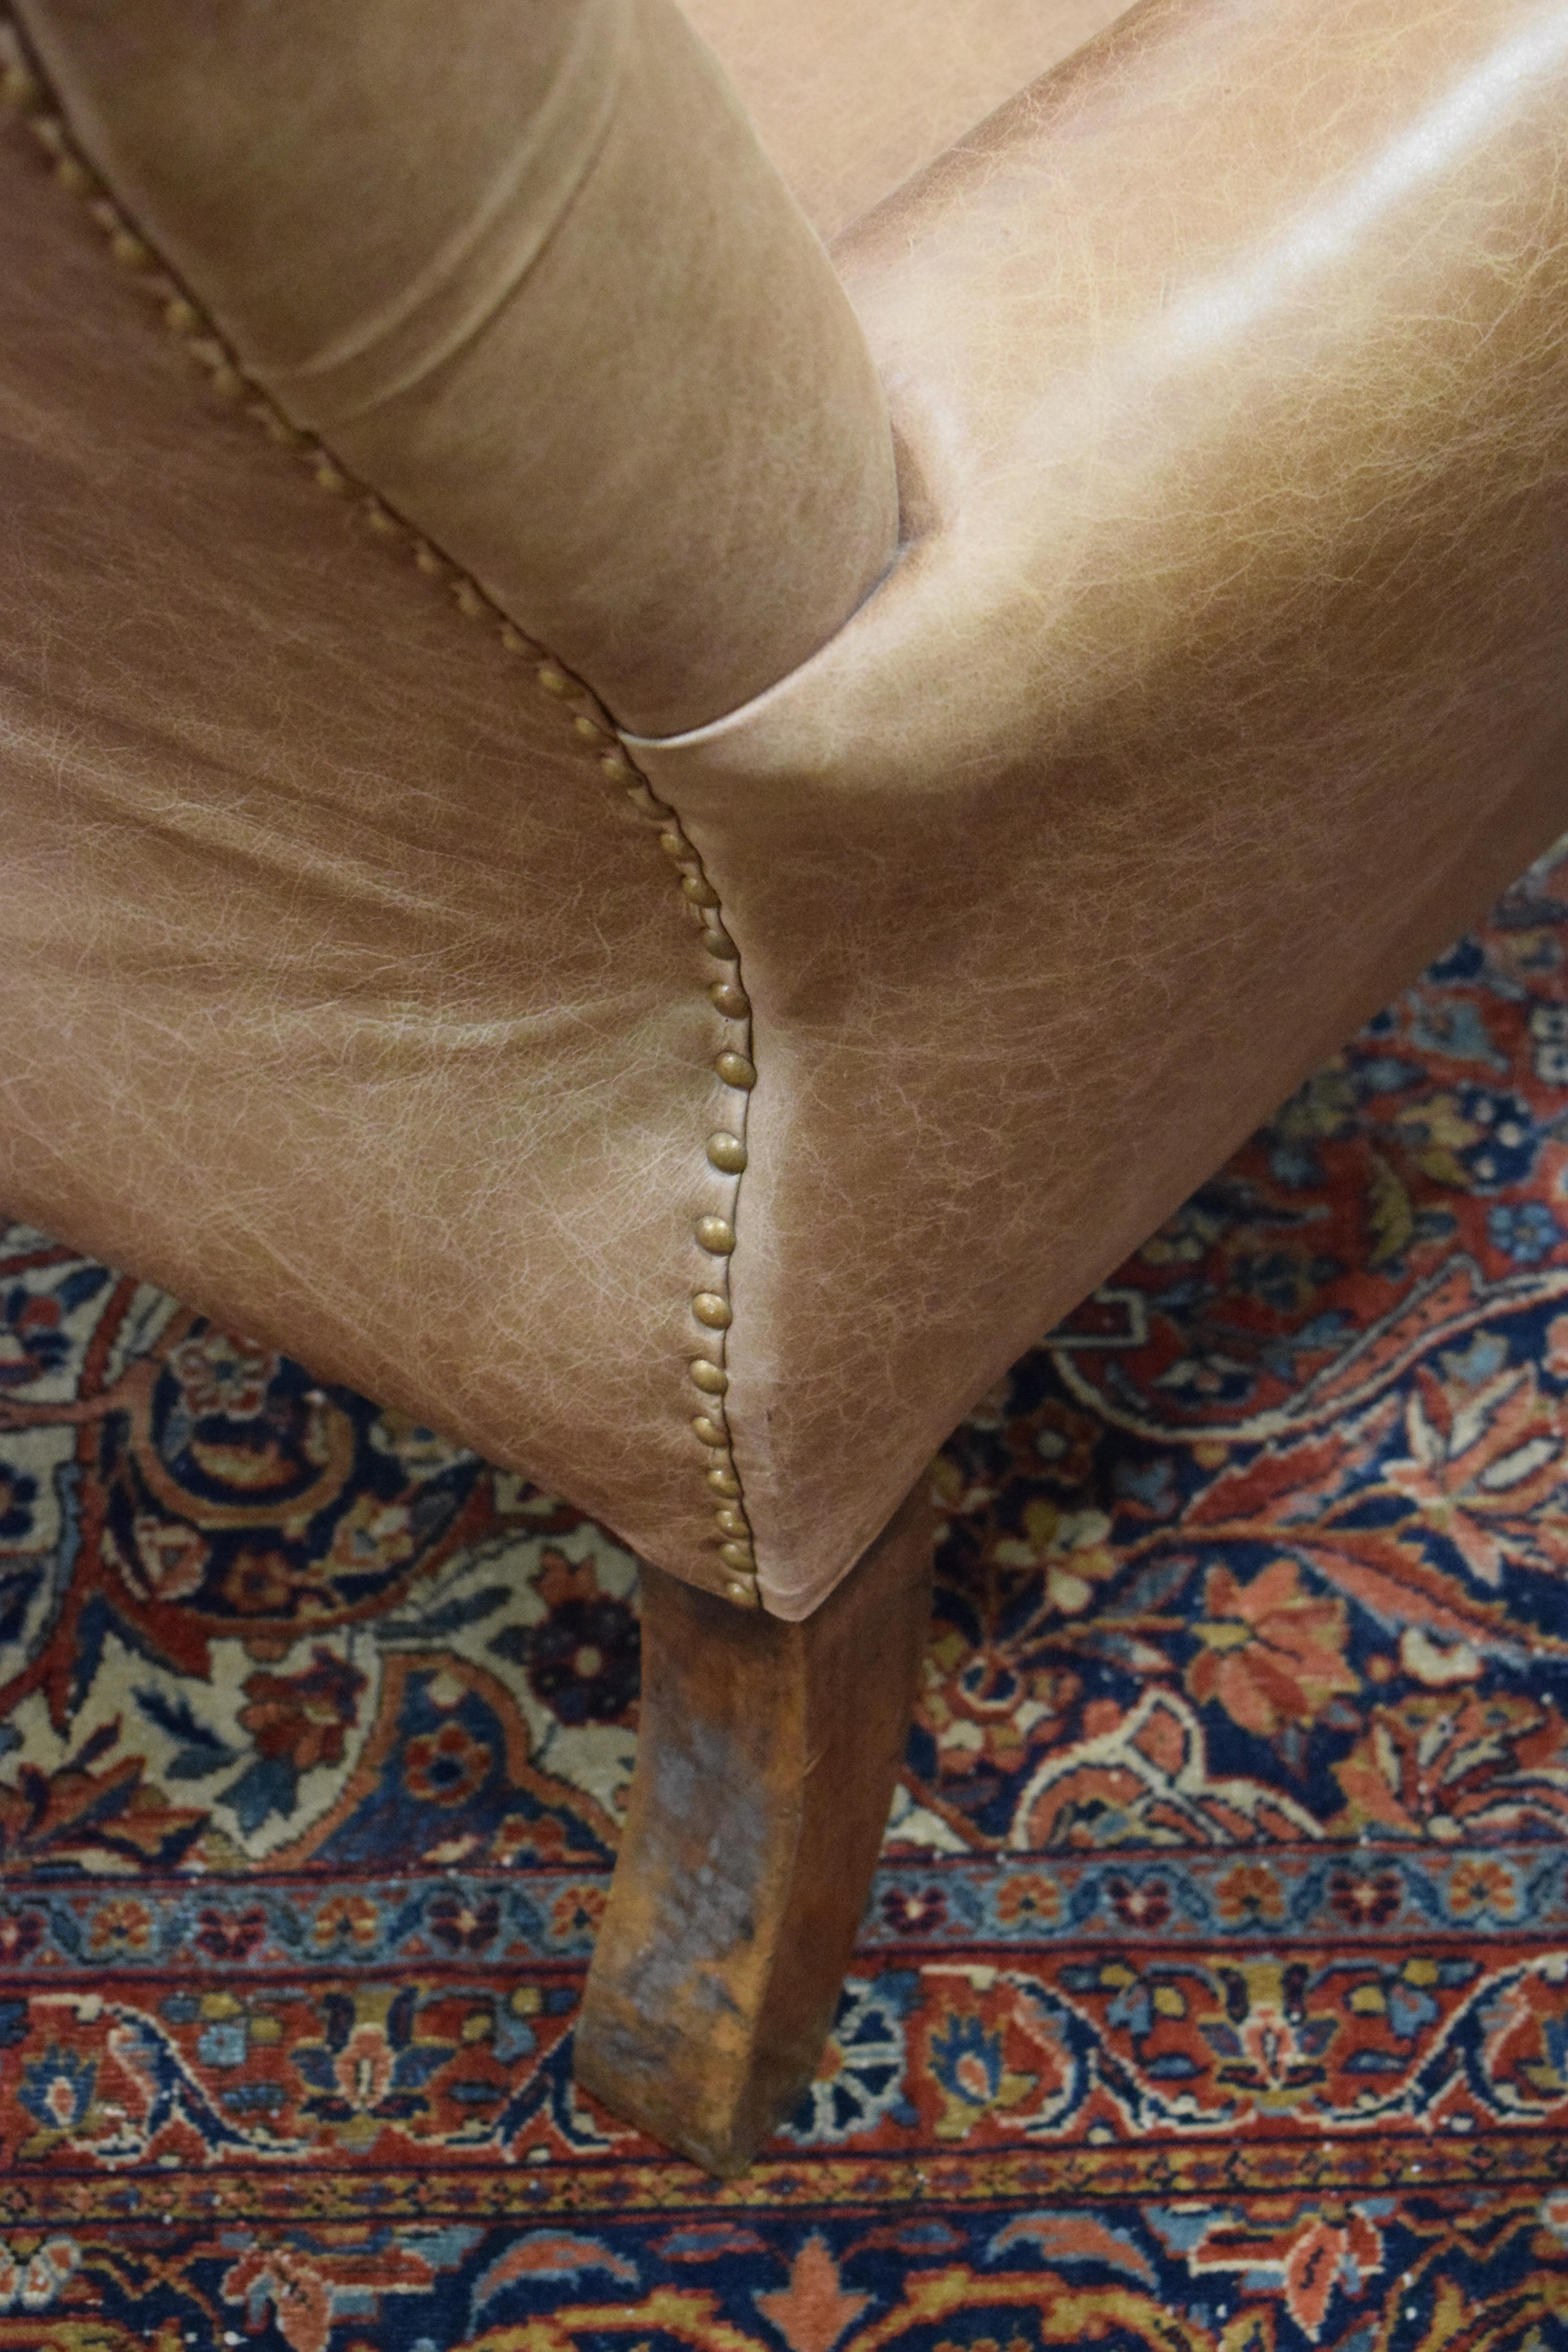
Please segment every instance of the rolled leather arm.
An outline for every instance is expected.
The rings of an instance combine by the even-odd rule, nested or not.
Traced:
[[[717,715],[791,668],[827,637],[886,569],[896,538],[896,493],[884,405],[858,325],[818,241],[759,147],[716,64],[668,0],[287,0],[263,9],[224,0],[192,8],[169,0],[24,0],[19,13],[84,144],[107,181],[279,405],[472,573],[512,618],[584,677],[619,719],[660,733]]]

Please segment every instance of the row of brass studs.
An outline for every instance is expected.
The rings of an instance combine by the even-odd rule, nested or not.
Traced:
[[[689,1360],[689,1375],[703,1402],[690,1423],[698,1441],[711,1453],[708,1481],[714,1495],[720,1558],[729,1574],[725,1591],[735,1601],[755,1605],[755,1554],[734,1461],[724,1401],[731,1382],[723,1354],[733,1315],[728,1291],[729,1260],[738,1244],[732,1218],[710,1213],[697,1221],[694,1239],[716,1263],[710,1282],[693,1295],[690,1309],[705,1342]],[[731,1026],[731,1040],[714,1060],[714,1073],[741,1097],[740,1132],[719,1129],[707,1139],[706,1160],[716,1173],[739,1179],[747,1166],[744,1108],[757,1074],[750,1052],[750,1003],[740,979],[738,952],[723,925],[719,898],[678,817],[671,811],[662,822],[659,845],[679,873],[682,896],[700,930],[700,943],[725,972],[710,986],[710,1002]]]
[[[757,1078],[750,1050],[750,1003],[741,981],[738,950],[724,927],[720,898],[672,807],[658,799],[627,757],[610,719],[585,687],[496,610],[482,590],[376,498],[363,491],[317,441],[294,426],[237,367],[233,355],[73,149],[66,123],[49,106],[11,27],[0,20],[0,106],[22,117],[65,190],[84,202],[112,257],[159,305],[163,324],[181,341],[219,399],[243,407],[279,444],[300,452],[319,488],[331,496],[357,498],[364,521],[376,535],[410,547],[416,568],[444,583],[460,614],[492,625],[509,654],[533,661],[538,688],[569,711],[574,733],[607,781],[622,789],[640,819],[659,828],[659,845],[679,872],[682,901],[699,929],[699,944],[721,970],[707,994],[730,1033],[712,1066],[721,1080],[745,1098]],[[725,1338],[731,1321],[727,1265],[738,1238],[731,1218],[706,1213],[695,1224],[696,1241],[717,1261],[711,1286],[697,1291],[689,1303],[705,1344],[689,1361],[689,1377],[704,1401],[690,1427],[705,1451],[726,1596],[742,1606],[759,1607],[754,1553],[723,1402],[731,1381],[724,1363]],[[747,1166],[743,1107],[736,1132],[721,1129],[709,1137],[705,1155],[713,1171],[738,1179]]]

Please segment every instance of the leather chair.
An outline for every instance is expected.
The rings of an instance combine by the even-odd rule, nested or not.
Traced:
[[[1562,826],[1568,704],[1568,4],[1529,0],[1150,0],[1116,23],[1101,0],[700,0],[697,37],[668,0],[14,0],[0,282],[0,774],[8,943],[0,1003],[4,1197],[20,1213],[554,1487],[616,1529],[647,1562],[644,1729],[631,1816],[579,2036],[579,2074],[609,2104],[719,2170],[738,2168],[815,2064],[886,1817],[921,1637],[930,1452],[982,1391]]]

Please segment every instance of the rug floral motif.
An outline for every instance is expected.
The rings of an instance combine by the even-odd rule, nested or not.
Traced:
[[[619,2125],[572,2086],[570,2037],[635,1751],[638,1663],[634,1563],[608,1534],[517,1478],[19,1224],[0,1236],[0,2347],[318,2352],[1547,2352],[1568,2331],[1568,850],[1541,862],[1468,938],[1319,1074],[1102,1288],[1014,1370],[942,1452],[939,1600],[907,1769],[828,2059],[799,2109],[752,2174],[722,2188]]]

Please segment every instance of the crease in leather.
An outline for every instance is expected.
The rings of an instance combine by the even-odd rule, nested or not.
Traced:
[[[890,591],[910,561],[934,551],[948,534],[946,519],[939,522],[927,520],[908,536],[902,534],[887,565],[831,635],[793,667],[752,696],[697,727],[667,735],[651,736],[617,725],[618,740],[631,752],[664,752],[704,748],[768,712],[774,700],[783,700],[810,680],[816,667],[831,665],[847,631],[865,623],[871,606]],[[656,787],[668,799],[671,788],[667,782]]]
[[[884,567],[896,530],[896,493],[884,402],[851,307],[822,247],[766,160],[715,62],[669,0],[616,0],[594,23],[624,44],[619,101],[569,158],[580,171],[572,199],[542,180],[538,203],[550,226],[510,299],[496,299],[521,259],[515,204],[452,277],[442,264],[534,111],[576,100],[599,122],[611,58],[565,0],[446,0],[464,37],[441,57],[425,103],[416,76],[437,0],[350,0],[319,21],[305,0],[209,0],[188,34],[178,0],[17,0],[17,9],[95,168],[118,190],[255,382],[336,441],[345,468],[454,561],[628,724],[670,729],[731,706],[819,643]],[[409,282],[428,289],[433,260],[442,274],[433,301],[403,309]],[[293,371],[336,355],[340,372],[300,378]],[[342,84],[342,143],[333,145],[331,93]],[[567,74],[556,61],[589,48],[593,66]],[[389,326],[389,333],[363,349],[364,318]]]
[[[627,49],[628,0],[598,0],[582,10],[567,58],[512,153],[468,218],[393,299],[342,329],[313,356],[279,368],[253,359],[249,370],[296,421],[321,431],[355,421],[415,386],[478,336],[521,286],[561,226],[598,160],[620,99]]]

